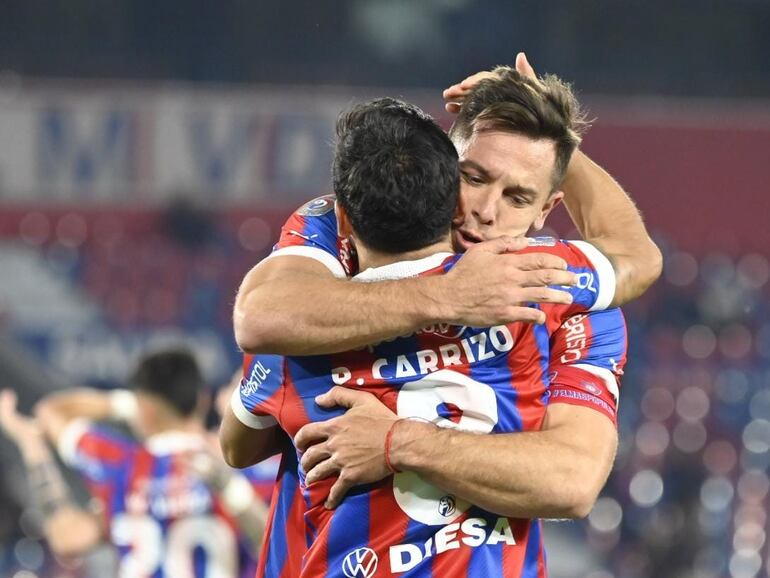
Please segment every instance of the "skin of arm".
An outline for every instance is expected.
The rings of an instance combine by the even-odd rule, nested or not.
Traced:
[[[113,408],[110,395],[105,393],[83,388],[52,394],[42,399],[35,407],[35,415],[43,431],[53,445],[57,445],[63,433],[67,427],[74,419],[81,418],[97,421],[110,419],[113,415]]]
[[[662,273],[662,254],[650,237],[635,204],[613,177],[578,149],[573,155],[562,185],[565,194],[564,202],[572,220],[583,238],[595,246],[611,260],[616,276],[616,290],[612,305],[616,306],[626,303],[640,296]]]
[[[212,444],[206,446],[203,450],[194,452],[188,456],[189,467],[199,475],[220,499],[224,509],[236,519],[238,529],[244,533],[247,538],[250,550],[254,556],[258,556],[269,512],[265,503],[256,495],[248,479],[242,474],[233,470],[225,465],[219,452],[217,440],[212,437],[208,441]]]
[[[279,426],[274,426],[262,429],[255,429],[248,427],[239,421],[232,410],[228,407],[223,417],[219,433],[219,442],[225,462],[230,466],[236,468],[245,468],[258,463],[278,453],[285,445],[286,441]]]
[[[3,391],[0,395],[0,428],[16,443],[26,467],[32,495],[37,507],[44,515],[44,534],[55,554],[64,558],[73,558],[84,555],[102,542],[102,528],[96,516],[75,504],[70,497],[68,489],[37,422],[31,418],[23,416],[16,411],[16,395],[9,391]]]
[[[569,303],[567,292],[549,289],[547,285],[569,285],[574,283],[574,275],[566,270],[564,259],[546,254],[511,255],[504,253],[520,250],[527,246],[527,240],[502,237],[469,249],[449,274],[375,283],[359,283],[335,278],[322,264],[306,257],[280,256],[263,261],[247,274],[237,295],[234,311],[234,329],[237,343],[246,353],[270,353],[284,355],[310,355],[336,353],[406,334],[433,323],[449,323],[472,326],[486,326],[516,321],[544,322],[543,312],[522,305],[529,302]]]
[[[393,428],[389,456],[391,465],[398,470],[418,473],[424,480],[497,514],[514,517],[577,518],[588,514],[607,478],[613,461],[617,444],[617,432],[608,418],[588,408],[563,404],[549,406],[542,431],[483,435],[441,428],[420,422],[401,420],[370,393],[336,387],[315,400],[323,407],[341,406],[351,408],[345,415],[326,421],[307,425],[298,432],[294,442],[304,454],[301,461],[308,485],[332,475],[340,476],[330,492],[326,507],[336,507],[351,486],[380,480],[391,473],[386,464],[384,451],[386,435]]]
[[[410,421],[399,423],[393,436],[390,458],[395,468],[417,473],[425,480],[474,504],[501,515],[522,518],[584,518],[591,510],[609,474],[617,446],[617,432],[609,419],[593,410],[577,406],[561,404],[549,407],[542,431],[505,434],[481,435],[440,428]]]

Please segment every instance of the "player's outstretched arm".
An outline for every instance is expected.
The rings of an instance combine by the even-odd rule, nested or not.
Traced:
[[[617,286],[612,305],[617,306],[625,304],[639,296],[660,276],[662,269],[662,257],[659,249],[649,236],[641,216],[632,200],[615,179],[578,149],[573,155],[561,186],[566,207],[581,236],[602,251],[611,261],[616,272]],[[443,94],[448,112],[457,114],[464,98],[479,81],[494,76],[492,71],[484,71],[473,75],[445,90]],[[516,57],[516,71],[537,81],[537,75],[523,52]]]
[[[501,515],[525,518],[575,518],[587,515],[605,482],[614,458],[618,435],[611,420],[593,409],[563,404],[549,407],[543,430],[535,432],[482,435],[441,428],[421,422],[401,420],[369,393],[336,387],[316,400],[323,407],[342,406],[351,408],[345,415],[326,421],[307,425],[298,432],[294,442],[303,453],[302,462],[308,484],[336,474],[340,476],[330,491],[327,507],[336,507],[351,487],[380,480],[390,473],[388,465],[400,471],[413,471],[425,480],[478,506]],[[385,454],[387,436],[389,449],[387,460]]]
[[[633,300],[645,292],[660,275],[662,270],[662,256],[660,250],[650,237],[639,212],[632,200],[613,177],[578,149],[573,155],[562,185],[565,206],[582,237],[602,251],[611,260],[616,276],[616,289],[613,305],[618,306]]]
[[[430,425],[408,421],[399,423],[393,436],[390,461],[396,469],[418,473],[423,479],[480,507],[505,516],[527,518],[580,518],[589,513],[605,483],[613,462],[617,445],[617,431],[608,418],[589,408],[560,404],[549,407],[543,429],[537,432],[483,435],[443,429]]]
[[[42,399],[35,407],[35,414],[39,423],[45,434],[55,446],[58,446],[62,435],[73,421],[80,418],[96,421],[112,419],[119,419],[130,422],[137,412],[136,400],[132,392],[125,390],[114,390],[109,393],[87,388],[76,388],[52,394]]]
[[[234,312],[234,326],[237,344],[246,352],[291,355],[329,354],[353,349],[409,333],[426,326],[439,323],[473,326],[487,326],[518,321],[543,323],[545,317],[541,311],[521,305],[532,302],[569,303],[570,298],[566,292],[550,289],[547,285],[570,285],[575,277],[566,270],[566,264],[561,258],[544,254],[513,255],[505,253],[522,249],[527,245],[527,240],[502,237],[471,248],[448,274],[392,281],[361,283],[335,278],[323,264],[310,258],[297,256],[277,256],[262,262],[247,274],[237,295]]]
[[[35,502],[35,506],[43,515],[45,521],[43,530],[51,548],[58,556],[69,558],[80,556],[90,551],[102,541],[102,530],[95,516],[76,505],[70,496],[68,488],[46,443],[41,429],[35,420],[20,414],[16,410],[16,394],[6,389],[0,393],[0,428],[18,447],[25,464],[30,490],[29,494]]]

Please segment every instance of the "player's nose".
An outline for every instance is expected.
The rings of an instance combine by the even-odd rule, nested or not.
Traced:
[[[469,210],[479,224],[490,226],[495,222],[496,206],[494,195],[490,193],[479,193],[471,200],[467,204],[466,210]]]

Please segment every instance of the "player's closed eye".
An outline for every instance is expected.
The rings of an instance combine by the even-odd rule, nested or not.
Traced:
[[[514,194],[512,195],[506,195],[508,202],[517,207],[522,207],[531,205],[532,201],[530,197],[523,195]]]
[[[484,178],[478,175],[477,175],[462,171],[462,176],[465,181],[472,185],[477,186],[484,184],[485,182]]]

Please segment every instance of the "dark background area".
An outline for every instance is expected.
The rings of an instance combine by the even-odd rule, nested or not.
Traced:
[[[591,0],[576,2],[553,0],[523,0],[515,2],[472,0],[424,0],[420,2],[361,0],[267,2],[183,0],[5,0],[0,21],[0,67],[28,76],[186,80],[200,82],[215,82],[442,87],[472,71],[510,60],[517,51],[527,49],[536,67],[580,80],[580,89],[588,93],[730,97],[761,97],[770,95],[770,2],[759,0]]]

